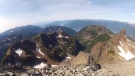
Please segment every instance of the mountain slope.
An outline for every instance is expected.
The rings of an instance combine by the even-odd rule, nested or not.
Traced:
[[[0,37],[1,38],[0,41],[0,62],[3,56],[4,56],[7,51],[7,50],[9,47],[10,46],[15,43],[23,40],[32,40],[30,39],[36,35],[38,34],[15,34],[13,35],[8,35]]]
[[[76,31],[73,30],[69,28],[62,26],[64,27],[60,26],[52,26],[44,28],[43,28],[36,26],[32,25],[28,25],[26,26],[16,27],[16,28],[8,30],[0,34],[0,60],[1,60],[3,56],[4,56],[6,52],[9,47],[10,46],[15,43],[23,40],[31,40],[31,38],[42,32],[47,32],[45,33],[50,32],[50,28],[52,32],[53,31],[56,31],[61,30],[66,32],[70,35],[72,36],[76,34]]]
[[[110,39],[112,37],[109,37],[113,34],[110,30],[103,26],[96,25],[93,25],[85,27],[76,34],[76,38],[80,41],[81,44],[85,46],[86,50],[85,48],[85,52],[90,52],[93,46],[99,42],[102,41],[106,41]]]
[[[5,56],[2,61],[2,63],[6,64],[10,66],[20,67],[27,66],[31,66],[33,68],[42,68],[47,67],[47,63],[53,65],[58,65],[59,63],[60,62],[64,60],[68,55],[69,54],[76,56],[80,51],[84,50],[83,46],[74,38],[73,38],[64,32],[60,31],[57,32],[45,33],[38,34],[37,36],[36,36],[32,38],[32,41],[28,40],[23,40],[19,42],[17,42],[11,46],[9,48]],[[42,65],[42,67],[39,67],[39,65]]]

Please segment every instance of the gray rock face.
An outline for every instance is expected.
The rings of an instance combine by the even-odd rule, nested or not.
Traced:
[[[89,65],[91,69],[95,71],[99,69],[98,66],[93,58],[94,57],[89,56],[88,59]]]
[[[92,57],[87,53],[85,53],[81,51],[82,52],[78,52],[80,53],[75,57],[77,58],[73,59],[71,63],[74,65],[72,66],[85,65],[89,65],[90,68],[94,71],[98,70],[98,68],[99,70],[98,65],[93,58],[94,57]]]

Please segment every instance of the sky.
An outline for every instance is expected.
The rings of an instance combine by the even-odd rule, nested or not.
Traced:
[[[135,0],[0,0],[0,32],[2,32],[8,29],[13,28],[19,26],[26,25],[34,23],[44,22],[51,21],[65,20],[80,19],[97,19],[114,20],[135,23]]]

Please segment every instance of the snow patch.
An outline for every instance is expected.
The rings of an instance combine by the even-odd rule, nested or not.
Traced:
[[[39,68],[39,69],[47,67],[47,64],[43,63],[41,63],[32,67],[35,68]]]
[[[61,34],[57,37],[59,38],[62,38],[63,36]]]
[[[135,57],[135,55],[133,55],[126,47],[126,50],[124,50],[121,46],[117,46],[118,48],[121,52],[119,53],[118,54],[123,57],[126,59],[124,60],[129,60]],[[127,52],[126,53],[126,51],[127,51]]]
[[[12,66],[10,65],[12,64],[8,63],[9,66]]]
[[[37,51],[41,54],[44,55],[44,54],[37,46],[36,51]]]
[[[69,56],[67,56],[66,59],[73,59]]]
[[[50,65],[53,67],[58,67],[58,65]]]
[[[20,57],[22,53],[24,51],[20,49],[20,48],[15,51]]]
[[[43,55],[45,54],[39,49],[39,51],[38,52]]]
[[[41,57],[37,56],[35,57],[39,58]]]
[[[52,47],[51,43],[49,46]]]
[[[121,44],[122,47],[123,45],[121,42],[121,41],[118,42]]]
[[[65,38],[70,38],[67,36],[65,36]]]

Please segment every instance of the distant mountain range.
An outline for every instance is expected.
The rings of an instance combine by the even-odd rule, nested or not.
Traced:
[[[41,31],[46,33],[51,32],[55,32],[59,30],[63,31],[64,32],[65,32],[71,36],[73,36],[78,32],[70,28],[63,26],[50,26],[45,28]]]
[[[90,25],[99,25],[104,26],[109,29],[114,33],[119,33],[119,30],[124,29],[126,29],[127,33],[126,35],[131,37],[135,39],[135,33],[134,35],[135,29],[135,24],[131,23],[118,21],[108,20],[90,20],[85,19],[83,20],[72,20],[58,21],[51,22],[47,24],[47,23],[43,25],[42,23],[41,27],[44,27],[53,26],[51,25],[56,26],[65,26],[73,29],[77,31],[81,30],[83,27]],[[40,25],[40,23],[37,24]]]
[[[31,33],[38,33],[42,31],[45,27],[48,27],[52,29],[53,28],[49,26],[64,26],[75,30],[78,31],[85,27],[85,26],[92,25],[97,25],[104,26],[110,30],[114,33],[119,33],[119,30],[124,29],[122,28],[126,29],[127,33],[126,35],[132,37],[134,40],[135,38],[135,33],[134,35],[135,29],[135,24],[131,23],[118,21],[108,20],[93,20],[87,19],[83,19],[81,20],[73,20],[57,21],[52,21],[46,22],[36,23],[32,25],[25,26],[19,27],[12,29],[6,31],[0,34],[1,37],[1,35],[12,34],[16,33],[21,34],[19,33],[23,34],[28,33],[26,34]],[[28,30],[24,28],[29,28]],[[18,30],[21,29],[20,31]],[[35,25],[37,26],[34,26]]]
[[[42,28],[37,26],[31,25],[26,25],[28,26],[15,27],[17,28],[10,29],[0,34],[4,36],[18,34],[28,34],[39,33],[44,29]]]

